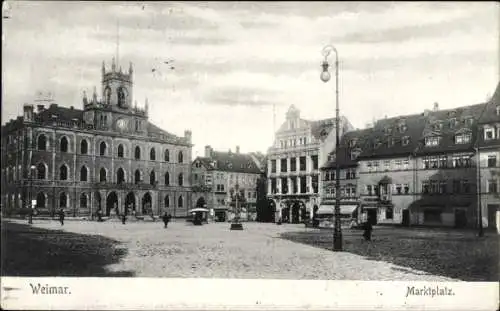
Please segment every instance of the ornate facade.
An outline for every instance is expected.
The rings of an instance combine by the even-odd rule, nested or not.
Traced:
[[[276,212],[275,219],[280,218],[285,222],[297,223],[313,216],[314,211],[318,209],[321,200],[320,191],[323,182],[320,177],[320,169],[328,160],[328,155],[335,146],[335,118],[313,121],[300,118],[300,111],[292,104],[286,115],[286,119],[277,132],[274,144],[268,151],[267,178],[268,198],[274,201]],[[345,117],[341,117],[340,126],[341,131],[340,136],[345,132],[351,130],[352,126]]]
[[[83,95],[83,110],[63,107],[53,103],[48,106],[38,105],[36,111],[33,105],[24,105],[24,115],[2,126],[2,210],[10,212],[29,207],[34,201],[39,212],[51,214],[60,207],[65,209],[68,215],[81,216],[93,215],[99,209],[107,216],[118,213],[157,214],[167,211],[175,217],[186,216],[191,202],[190,174],[191,170],[191,131],[186,130],[182,138],[158,128],[148,120],[148,107],[147,98],[143,109],[137,107],[137,102],[133,104],[133,65],[125,72],[117,68],[114,61],[109,71],[102,62],[102,94],[98,96],[96,87],[90,99]]]

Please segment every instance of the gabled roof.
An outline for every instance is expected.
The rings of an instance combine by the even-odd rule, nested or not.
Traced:
[[[230,152],[226,152],[212,151],[211,157],[198,157],[192,162],[200,161],[204,167],[210,170],[224,171],[228,172],[241,173],[245,173],[260,174],[261,171],[256,164],[252,158],[249,154],[245,154]]]

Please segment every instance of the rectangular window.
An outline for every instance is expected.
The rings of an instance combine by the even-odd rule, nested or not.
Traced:
[[[301,156],[299,159],[300,172],[301,171],[306,171],[306,158],[305,156]]]
[[[390,160],[385,160],[384,163],[384,167],[385,171],[388,171],[390,168]]]
[[[374,194],[378,196],[379,194],[379,187],[376,185],[374,185],[373,188]]]
[[[373,195],[372,191],[372,187],[371,185],[367,185],[366,187],[366,191],[369,196],[372,196]]]
[[[276,173],[276,160],[271,160],[271,173]]]
[[[497,159],[496,155],[489,155],[488,158],[488,167],[496,167],[497,165]]]
[[[430,147],[434,146],[438,146],[440,142],[440,137],[426,137],[425,140],[425,145]]]
[[[498,193],[498,185],[497,180],[491,179],[493,180],[488,180],[488,193]]]
[[[486,128],[484,131],[484,139],[486,140],[490,140],[495,139],[495,132],[493,128]]]
[[[429,169],[430,167],[430,159],[426,157],[427,158],[423,158],[423,168],[425,169]]]
[[[428,181],[423,181],[422,184],[422,193],[425,193],[426,194],[430,192],[430,185]]]
[[[403,189],[404,187],[404,192],[405,194],[409,194],[410,193],[410,189],[409,184],[404,184]]]
[[[287,159],[281,159],[280,162],[281,167],[280,170],[282,172],[287,172]]]
[[[470,184],[468,180],[463,180],[462,182],[463,192],[466,193],[470,193]]]
[[[438,157],[431,157],[430,160],[430,167],[433,168],[438,168]]]
[[[402,161],[402,160],[395,160],[395,168],[396,170],[400,170],[401,169]]]
[[[285,194],[288,193],[288,185],[287,178],[281,178],[281,191],[282,189],[281,193]]]
[[[367,165],[367,167],[368,171],[372,171],[372,162],[368,162]]]
[[[393,219],[393,208],[391,207],[386,207],[385,214],[385,218],[388,219]]]
[[[453,193],[460,193],[461,188],[460,185],[460,181],[458,180],[453,180]]]
[[[445,155],[439,157],[439,167],[444,168],[448,167],[447,166],[447,156]]]
[[[311,156],[311,158],[313,165],[313,170],[317,170],[318,168],[318,155],[315,155]]]
[[[439,184],[439,193],[444,194],[447,192],[447,182],[445,181],[440,181]]]
[[[470,143],[472,135],[470,134],[472,133],[463,133],[465,134],[460,134],[455,136],[455,144],[463,144]]]
[[[298,188],[297,177],[293,177],[291,178],[292,184],[293,193],[297,193],[298,192]]]
[[[409,168],[409,159],[404,159],[403,162],[403,167],[405,170]]]
[[[401,184],[397,184],[396,187],[396,193],[398,194],[402,194],[402,186]]]
[[[275,178],[271,178],[271,191],[274,195],[276,193],[277,187],[276,179]]]
[[[316,175],[312,176],[312,181],[313,193],[318,193],[318,185],[319,185],[318,181],[318,177],[319,176]]]
[[[290,169],[293,173],[294,172],[297,170],[296,159],[297,158],[294,157],[290,158]]]
[[[306,178],[305,176],[301,176],[300,179],[300,193],[306,193],[307,189],[306,186],[307,188]]]

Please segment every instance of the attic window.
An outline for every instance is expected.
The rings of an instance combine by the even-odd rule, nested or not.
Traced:
[[[464,119],[464,124],[469,125],[469,126],[473,124],[474,120],[472,117],[467,117],[469,118]]]
[[[410,141],[410,137],[408,136],[406,136],[402,138],[402,145],[404,146],[408,145]]]

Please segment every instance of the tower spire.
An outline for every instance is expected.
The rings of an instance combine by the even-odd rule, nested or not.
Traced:
[[[116,60],[118,67],[119,65],[119,20],[117,20],[117,27],[116,32],[117,30],[116,45]]]

